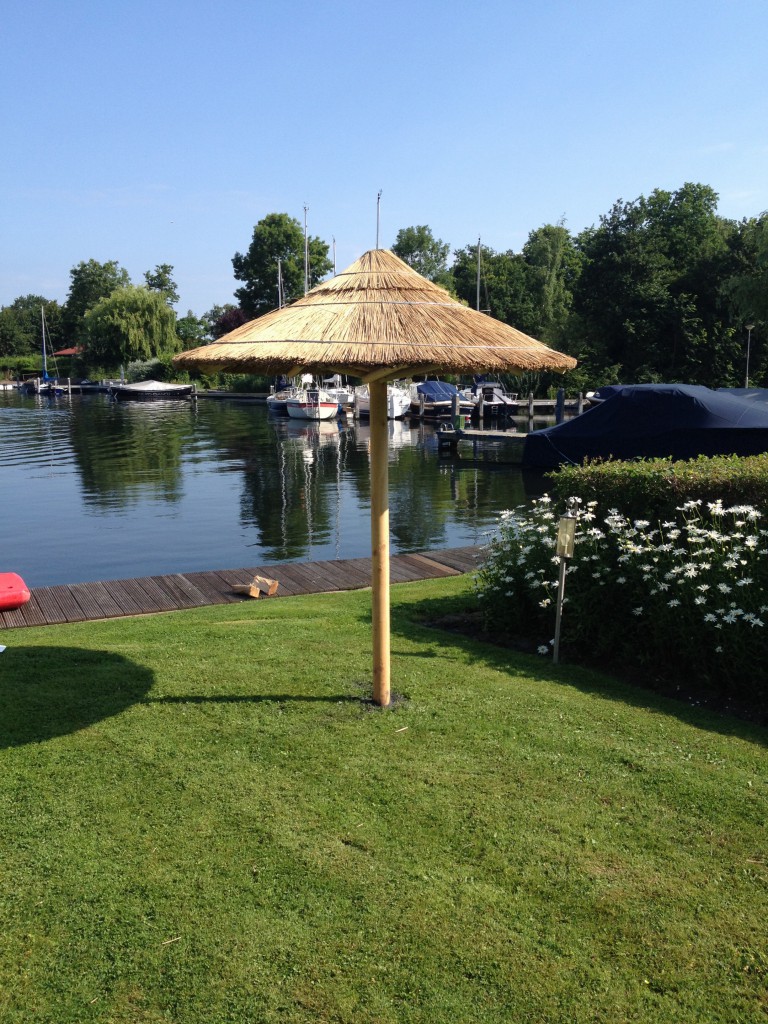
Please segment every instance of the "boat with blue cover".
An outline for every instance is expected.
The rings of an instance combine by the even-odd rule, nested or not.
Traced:
[[[578,464],[587,459],[628,459],[666,457],[678,460],[690,459],[702,455],[753,455],[768,452],[768,405],[753,398],[737,396],[697,385],[671,384],[646,384],[642,385],[615,385],[603,390],[603,400],[569,421],[526,435],[522,457],[523,466],[548,469],[564,464]]]

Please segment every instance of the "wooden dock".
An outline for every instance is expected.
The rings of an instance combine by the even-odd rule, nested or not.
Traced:
[[[436,431],[439,455],[459,455],[459,442],[471,442],[473,458],[480,459],[487,451],[493,451],[500,457],[496,460],[519,466],[522,462],[523,450],[526,435],[510,431],[501,431],[470,429],[441,429]]]
[[[34,588],[29,602],[16,610],[0,612],[0,629],[51,625],[156,613],[251,600],[232,589],[247,584],[257,575],[277,580],[280,588],[271,600],[281,597],[361,589],[371,586],[371,558],[358,558],[319,562],[283,563],[236,569],[188,573]],[[389,561],[392,584],[460,575],[475,570],[481,550],[476,545],[421,553],[393,555]]]

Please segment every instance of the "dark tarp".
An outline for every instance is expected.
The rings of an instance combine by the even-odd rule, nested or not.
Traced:
[[[716,393],[721,393],[728,394],[734,397],[744,398],[753,401],[764,402],[768,402],[768,389],[760,388],[718,388]]]
[[[451,401],[457,393],[458,389],[453,385],[447,382],[433,380],[429,380],[417,384],[417,390],[420,396],[423,394],[426,400],[432,402]]]
[[[747,455],[768,452],[768,408],[763,403],[698,386],[673,384],[657,385],[618,385],[610,397],[571,420],[527,435],[523,452],[523,466],[553,468],[564,463],[580,463],[586,458],[622,459],[664,457],[687,459],[702,455],[732,454]]]

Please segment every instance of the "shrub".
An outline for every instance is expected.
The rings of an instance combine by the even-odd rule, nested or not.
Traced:
[[[700,500],[706,503],[720,501],[727,505],[746,504],[768,511],[768,454],[748,457],[729,456],[701,457],[693,460],[674,462],[670,459],[596,462],[564,467],[548,475],[554,500],[564,501],[570,496],[578,496],[585,503],[596,499],[605,508],[618,507],[631,518],[648,518],[653,520],[670,516],[687,500]]]
[[[595,501],[581,505],[574,556],[567,567],[562,632],[563,652],[581,661],[599,660],[640,669],[667,682],[683,682],[726,695],[765,702],[768,647],[765,623],[768,618],[768,531],[761,526],[762,512],[745,504],[726,508],[719,500],[706,504],[697,500],[684,503],[673,516],[653,525],[648,519],[631,519],[613,509],[601,514]],[[528,507],[503,513],[497,535],[490,543],[475,582],[488,629],[509,639],[533,638],[541,653],[550,653],[554,632],[558,566],[555,550],[558,519],[548,495]]]

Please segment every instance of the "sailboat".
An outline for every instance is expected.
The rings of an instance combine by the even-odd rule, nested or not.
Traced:
[[[47,337],[44,307],[41,306],[42,361],[42,374],[40,378],[26,382],[22,388],[29,394],[41,394],[53,397],[63,394],[63,390],[58,384],[57,378],[49,376],[47,368]]]

